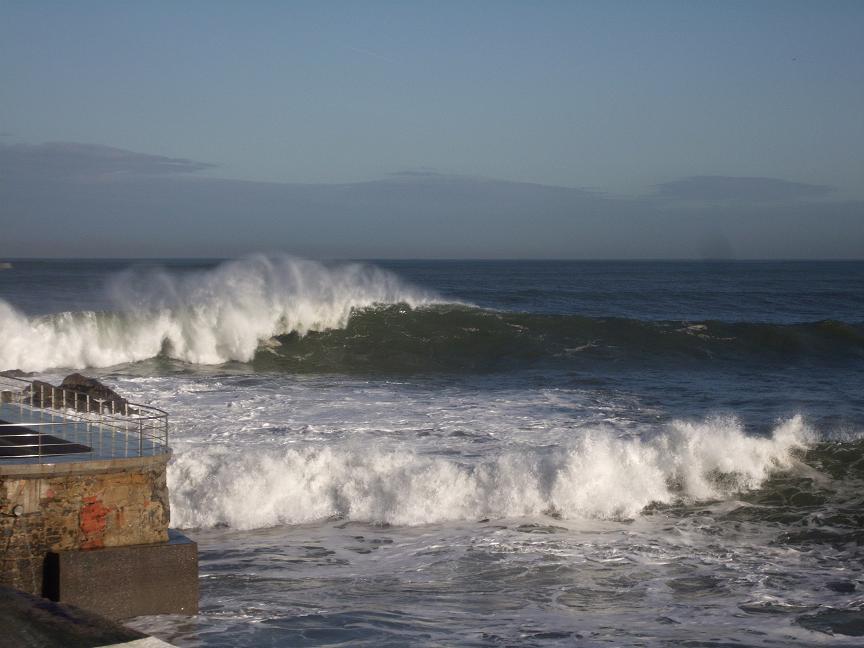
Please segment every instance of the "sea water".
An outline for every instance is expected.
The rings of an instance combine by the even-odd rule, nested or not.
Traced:
[[[146,617],[132,625],[182,646],[859,646],[864,629],[864,262],[587,262],[461,261],[317,262],[278,255],[259,255],[231,261],[16,261],[0,274],[0,369],[20,369],[55,383],[74,368],[95,376],[136,401],[163,408],[171,414],[171,522],[200,544],[201,613],[195,617]]]

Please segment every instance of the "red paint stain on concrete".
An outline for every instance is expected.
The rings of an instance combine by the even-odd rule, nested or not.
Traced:
[[[84,505],[81,510],[80,523],[80,527],[84,537],[81,547],[82,549],[99,548],[104,546],[104,534],[106,526],[106,515],[110,512],[96,496],[83,498]]]

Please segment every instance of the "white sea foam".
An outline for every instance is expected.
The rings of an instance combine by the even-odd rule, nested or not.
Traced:
[[[649,440],[621,439],[600,427],[552,454],[536,451],[506,454],[475,464],[445,458],[420,455],[407,449],[393,450],[347,444],[281,449],[254,447],[200,446],[180,452],[168,470],[173,524],[180,527],[207,527],[223,524],[242,529],[310,522],[336,516],[348,519],[414,525],[460,520],[532,516],[554,512],[566,518],[634,518],[649,504],[725,497],[739,490],[759,487],[772,472],[793,466],[793,450],[807,446],[813,435],[799,416],[779,425],[769,438],[749,436],[735,419],[710,419],[701,423],[675,422]]]
[[[69,312],[39,317],[27,317],[0,299],[0,369],[43,370],[54,367],[102,367],[154,357],[164,350],[174,358],[198,364],[217,364],[231,360],[250,361],[262,340],[292,332],[300,334],[346,326],[352,310],[380,304],[407,303],[413,307],[435,302],[434,294],[408,286],[391,273],[364,264],[346,264],[330,267],[316,262],[289,257],[258,255],[220,265],[213,270],[178,276],[163,271],[127,272],[113,278],[109,289],[117,310],[110,313]]]

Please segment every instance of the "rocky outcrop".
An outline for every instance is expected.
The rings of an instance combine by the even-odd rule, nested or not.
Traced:
[[[25,378],[32,376],[34,374],[17,369],[8,370],[0,371],[0,377]]]
[[[84,376],[78,373],[74,373],[67,376],[62,382],[59,388],[89,396],[92,409],[92,403],[101,401],[106,412],[124,413],[128,405],[128,401],[112,389],[95,379]]]
[[[58,387],[46,382],[36,380],[23,390],[22,395],[23,400],[37,407],[48,408],[71,408],[82,412],[86,411],[105,414],[114,413],[118,414],[135,413],[134,409],[129,407],[128,401],[112,389],[95,379],[84,376],[79,373],[73,373],[66,377]]]
[[[14,389],[15,385],[24,384],[14,381],[1,381],[0,390],[0,404],[7,403],[16,402],[20,395],[20,389]],[[0,371],[0,378],[25,379],[33,375],[17,369]]]

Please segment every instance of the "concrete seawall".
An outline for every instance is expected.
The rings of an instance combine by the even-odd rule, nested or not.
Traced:
[[[78,606],[115,620],[150,614],[196,614],[198,605],[197,545],[169,528],[169,504],[165,473],[170,451],[152,456],[44,464],[26,463],[0,464],[0,585]]]
[[[0,464],[0,545],[4,549],[0,566],[0,583],[33,594],[42,595],[45,557],[47,553],[167,542],[168,538],[169,503],[166,481],[166,466],[170,453],[154,456],[55,464]]]

